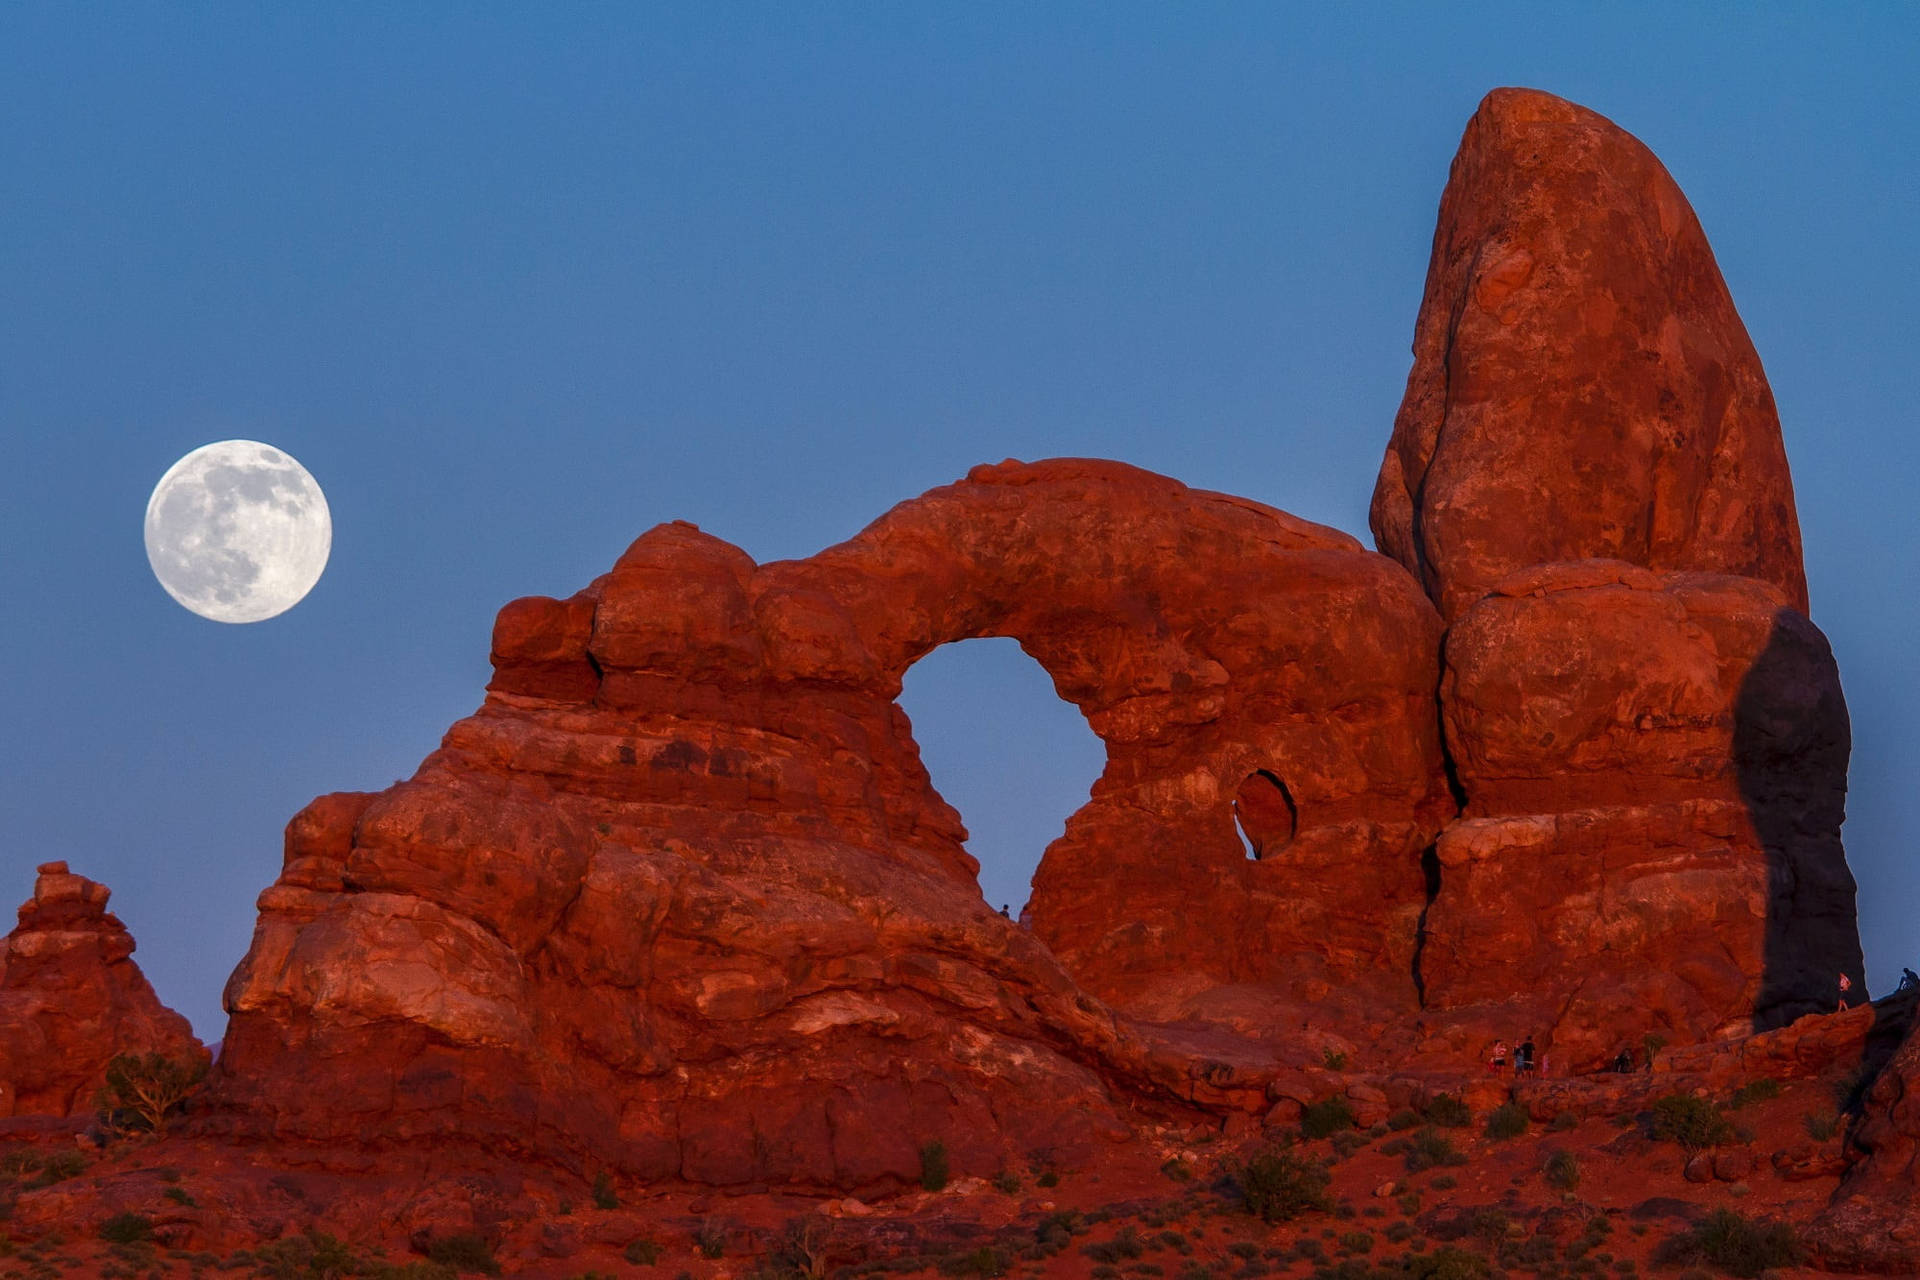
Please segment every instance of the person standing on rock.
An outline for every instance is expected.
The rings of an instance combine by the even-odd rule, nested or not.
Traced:
[[[1852,985],[1848,976],[1843,971],[1838,978],[1839,997],[1836,1011],[1845,1011],[1850,1007],[1848,997]]]
[[[1504,1074],[1508,1061],[1508,1048],[1505,1042],[1501,1040],[1495,1042],[1492,1048],[1489,1068],[1490,1074]]]
[[[1912,968],[1903,966],[1902,975],[1896,990],[1903,992],[1920,987],[1920,974],[1916,974]]]
[[[1620,1074],[1628,1074],[1633,1070],[1632,1055],[1630,1049],[1623,1047],[1616,1056],[1613,1065],[1614,1072]]]
[[[1526,1074],[1532,1071],[1534,1063],[1535,1044],[1530,1035],[1519,1047],[1515,1056],[1515,1076]]]

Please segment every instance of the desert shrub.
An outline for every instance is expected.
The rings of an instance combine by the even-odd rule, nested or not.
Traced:
[[[941,1275],[953,1277],[996,1277],[1005,1275],[1011,1262],[1010,1254],[990,1246],[983,1245],[971,1251],[949,1254],[936,1265]]]
[[[120,1053],[109,1062],[103,1086],[96,1093],[95,1104],[102,1126],[115,1133],[142,1132],[162,1133],[172,1116],[181,1109],[206,1073],[206,1064],[195,1060],[175,1061],[155,1051],[142,1055]]]
[[[197,1203],[189,1192],[180,1187],[174,1186],[165,1189],[163,1193],[166,1199],[185,1207],[197,1207]]]
[[[1043,1188],[1051,1188],[1057,1186],[1060,1180],[1058,1172],[1050,1168],[1040,1172],[1036,1178],[1036,1186]]]
[[[285,1237],[260,1246],[253,1251],[252,1260],[256,1274],[275,1280],[332,1280],[364,1274],[370,1269],[364,1261],[356,1256],[347,1243],[329,1234],[310,1228],[301,1234]]]
[[[1442,1191],[1451,1190],[1457,1186],[1457,1179],[1450,1175],[1440,1175],[1431,1180],[1431,1185],[1433,1189]]]
[[[1467,1157],[1455,1147],[1451,1141],[1431,1128],[1422,1128],[1408,1138],[1404,1154],[1405,1168],[1411,1173],[1442,1166],[1459,1166],[1467,1163]]]
[[[1471,1110],[1461,1098],[1447,1093],[1438,1093],[1428,1102],[1424,1111],[1425,1118],[1431,1124],[1443,1127],[1463,1128],[1471,1125]]]
[[[696,1230],[693,1237],[696,1250],[702,1256],[709,1259],[717,1259],[723,1256],[729,1234],[724,1224],[709,1220],[702,1220]]]
[[[991,1185],[998,1191],[1004,1194],[1011,1195],[1018,1193],[1023,1188],[1019,1176],[1010,1170],[1002,1169],[991,1180]]]
[[[1328,1047],[1323,1049],[1322,1057],[1323,1063],[1328,1070],[1335,1071],[1341,1071],[1347,1066],[1348,1053]]]
[[[1397,1272],[1387,1272],[1397,1280],[1487,1280],[1492,1273],[1491,1264],[1484,1256],[1458,1247],[1443,1246],[1433,1254],[1411,1253],[1399,1261]]]
[[[919,1150],[920,1170],[920,1183],[923,1189],[930,1192],[938,1192],[946,1188],[950,1175],[948,1153],[942,1141],[934,1140],[923,1145]]]
[[[1418,1214],[1421,1208],[1422,1200],[1420,1194],[1416,1191],[1406,1191],[1396,1197],[1396,1204],[1402,1214],[1410,1217]]]
[[[1331,1177],[1324,1165],[1317,1161],[1274,1146],[1251,1156],[1231,1171],[1232,1181],[1244,1210],[1270,1224],[1290,1220],[1309,1210],[1326,1210],[1329,1206],[1327,1190]]]
[[[1793,1266],[1803,1260],[1804,1252],[1791,1225],[1784,1222],[1755,1222],[1725,1208],[1717,1209],[1695,1227],[1660,1244],[1652,1255],[1655,1264],[1684,1266],[1706,1263],[1744,1280],[1753,1280],[1770,1269]]]
[[[99,1238],[111,1243],[128,1244],[150,1240],[153,1233],[153,1223],[151,1219],[133,1212],[124,1212],[108,1219],[96,1230]]]
[[[1141,1258],[1144,1251],[1144,1245],[1133,1228],[1129,1226],[1124,1228],[1111,1239],[1103,1242],[1092,1243],[1082,1246],[1081,1253],[1097,1262],[1110,1263]]]
[[[657,1244],[648,1239],[640,1238],[629,1243],[623,1252],[623,1257],[629,1264],[637,1266],[654,1266],[659,1260],[661,1251]]]
[[[1421,1122],[1420,1114],[1410,1108],[1401,1108],[1388,1117],[1387,1124],[1389,1129],[1396,1132],[1408,1130],[1418,1127]]]
[[[1184,1160],[1177,1156],[1167,1159],[1160,1167],[1160,1172],[1171,1181],[1183,1183],[1191,1180],[1193,1176],[1192,1167]]]
[[[1497,1107],[1489,1116],[1485,1128],[1486,1137],[1496,1140],[1507,1140],[1524,1135],[1530,1127],[1530,1118],[1526,1109],[1518,1104],[1510,1102]]]
[[[1354,1118],[1350,1107],[1343,1097],[1333,1097],[1318,1101],[1306,1107],[1302,1116],[1301,1131],[1309,1140],[1329,1137],[1335,1133],[1350,1130],[1354,1124]]]
[[[1804,1117],[1804,1125],[1810,1137],[1822,1142],[1832,1139],[1838,1131],[1840,1124],[1840,1118],[1837,1112],[1824,1112],[1822,1113],[1807,1113]]]
[[[1643,1037],[1643,1048],[1647,1062],[1651,1066],[1653,1059],[1668,1042],[1667,1037],[1659,1033],[1649,1033]]]
[[[1402,1221],[1393,1223],[1385,1229],[1384,1235],[1389,1242],[1397,1244],[1406,1242],[1413,1234],[1412,1224]]]
[[[1183,1233],[1175,1231],[1164,1231],[1154,1239],[1159,1247],[1169,1248],[1184,1255],[1192,1253],[1192,1244]]]
[[[1655,1138],[1674,1141],[1690,1152],[1704,1150],[1727,1140],[1731,1135],[1731,1126],[1708,1100],[1687,1095],[1676,1094],[1657,1099],[1652,1106],[1652,1133]]]
[[[1730,1105],[1733,1109],[1739,1110],[1753,1104],[1770,1100],[1779,1097],[1782,1092],[1782,1087],[1779,1082],[1770,1078],[1761,1078],[1749,1082],[1736,1089],[1731,1096]]]
[[[1350,1130],[1333,1133],[1330,1143],[1337,1155],[1342,1158],[1349,1156],[1355,1151],[1365,1147],[1372,1140],[1368,1134]]]
[[[1363,1231],[1353,1231],[1340,1234],[1337,1242],[1341,1252],[1349,1254],[1365,1254],[1371,1252],[1375,1243],[1374,1238],[1370,1233]]]
[[[603,1210],[619,1209],[620,1205],[611,1177],[607,1172],[603,1171],[596,1176],[592,1190],[592,1198],[595,1208]]]
[[[460,1272],[471,1272],[489,1275],[498,1275],[501,1269],[488,1244],[482,1237],[467,1232],[439,1237],[430,1241],[424,1251],[429,1260]]]
[[[1552,1131],[1561,1133],[1573,1131],[1578,1128],[1580,1122],[1579,1118],[1574,1112],[1562,1110],[1555,1115],[1550,1126]]]
[[[1581,1172],[1577,1158],[1569,1151],[1556,1151],[1547,1159],[1544,1169],[1545,1180],[1549,1186],[1557,1190],[1570,1191],[1578,1187],[1581,1179]]]

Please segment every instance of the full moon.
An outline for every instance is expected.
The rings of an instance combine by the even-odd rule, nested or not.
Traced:
[[[249,440],[228,440],[204,445],[181,458],[160,478],[147,505],[144,528],[146,553],[157,580],[178,603],[202,617],[225,623],[254,623],[283,613],[307,595],[326,567],[331,545],[331,514],[319,485],[298,461],[269,445]]]

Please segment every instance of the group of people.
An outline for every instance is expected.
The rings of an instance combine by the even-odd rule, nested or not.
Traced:
[[[1536,1047],[1530,1035],[1510,1051],[1506,1041],[1496,1041],[1492,1048],[1489,1063],[1490,1074],[1505,1074],[1510,1067],[1515,1076],[1531,1074],[1546,1075],[1548,1063],[1548,1056],[1542,1053],[1536,1062]]]

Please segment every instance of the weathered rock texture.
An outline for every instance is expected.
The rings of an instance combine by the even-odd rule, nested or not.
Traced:
[[[656,527],[579,596],[513,602],[497,621],[489,698],[408,781],[378,796],[327,796],[295,819],[249,955],[230,982],[221,1089],[229,1125],[321,1140],[476,1137],[655,1177],[856,1187],[917,1176],[919,1145],[937,1137],[976,1171],[1125,1134],[1124,1104],[1170,1078],[1163,1059],[1095,996],[1173,1011],[1211,990],[1256,984],[1277,1000],[1320,1000],[1336,985],[1357,1020],[1413,1012],[1412,960],[1427,889],[1420,856],[1451,811],[1433,708],[1440,621],[1405,571],[1340,533],[1115,463],[1062,461],[989,467],[890,512],[853,540],[807,560],[765,565],[685,524]],[[1017,637],[1108,745],[1107,768],[1040,868],[1028,933],[983,903],[958,817],[932,789],[896,699],[905,669],[937,644],[985,634]],[[1235,804],[1252,778],[1242,813],[1262,856],[1250,860],[1235,832]]]
[[[1909,1275],[1920,1272],[1920,1021],[1915,1021],[1902,1044],[1871,1085],[1860,1120],[1851,1127],[1848,1137],[1849,1153],[1855,1160],[1813,1233],[1813,1242],[1828,1267]]]
[[[1686,1040],[1784,1024],[1800,1014],[1834,1008],[1839,972],[1862,981],[1852,882],[1840,843],[1850,729],[1827,641],[1767,583],[1709,574],[1659,574],[1612,560],[1540,566],[1508,578],[1449,628],[1441,699],[1448,743],[1468,808],[1439,838],[1440,890],[1429,917],[1423,966],[1430,1000],[1441,1008],[1505,1002],[1529,1025],[1553,1027],[1551,1042],[1568,1066],[1597,1065],[1648,1031]]]
[[[175,1059],[208,1057],[184,1018],[163,1006],[131,957],[136,944],[119,919],[105,910],[110,892],[104,885],[70,873],[64,861],[40,865],[33,897],[19,908],[18,924],[0,950],[0,1118],[18,1115],[70,1116],[89,1112],[110,1060],[118,1053],[160,1052]]]
[[[1809,620],[1791,485],[1770,392],[1697,221],[1677,187],[1645,146],[1598,115],[1541,92],[1496,90],[1469,124],[1444,194],[1407,389],[1376,487],[1371,521],[1380,547],[1417,574],[1449,623],[1439,701],[1464,813],[1437,842],[1439,889],[1428,917],[1421,971],[1433,1007],[1534,1029],[1567,1066],[1596,1065],[1648,1032],[1678,1041],[1772,1026],[1835,1003],[1840,973],[1862,982],[1850,875],[1840,845],[1850,733],[1837,673],[1825,639]]]
[[[1660,570],[1695,570],[1757,578],[1779,587],[1787,604],[1805,614],[1807,598],[1791,484],[1771,392],[1694,213],[1659,161],[1637,139],[1591,111],[1538,91],[1499,89],[1486,98],[1466,129],[1442,202],[1414,345],[1415,361],[1374,495],[1371,522],[1379,547],[1417,574],[1450,620],[1510,573],[1543,562],[1609,557]]]

